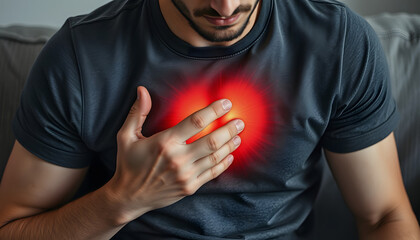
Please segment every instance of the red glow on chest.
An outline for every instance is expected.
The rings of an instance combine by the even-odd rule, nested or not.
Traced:
[[[238,79],[224,83],[219,83],[217,87],[212,86],[198,85],[188,87],[178,92],[171,101],[172,106],[170,106],[171,112],[167,119],[169,120],[171,126],[173,126],[191,114],[207,106],[214,101],[225,98],[230,100],[233,106],[230,112],[215,121],[202,131],[188,140],[187,144],[192,142],[210,133],[233,119],[242,119],[245,123],[245,129],[240,134],[242,142],[239,148],[233,152],[235,159],[234,163],[231,168],[243,170],[250,163],[260,157],[260,151],[262,146],[267,143],[266,135],[269,136],[271,118],[272,114],[269,107],[271,104],[268,99],[264,90],[242,79]]]

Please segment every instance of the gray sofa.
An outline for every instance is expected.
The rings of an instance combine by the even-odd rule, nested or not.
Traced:
[[[398,105],[401,116],[401,121],[396,133],[396,137],[403,176],[408,194],[417,217],[420,218],[420,70],[420,15],[395,14],[390,16],[386,14],[367,18],[377,33],[382,43],[387,56],[391,72],[393,93]],[[0,179],[14,141],[11,129],[11,121],[19,103],[19,95],[32,64],[44,44],[55,31],[55,29],[27,27],[2,27],[0,31]],[[357,239],[355,226],[350,213],[346,207],[325,163],[322,189],[315,204],[315,239]]]
[[[11,128],[11,121],[19,104],[19,100],[20,94],[31,67],[40,51],[46,42],[57,30],[41,27],[10,26],[12,27],[0,27],[0,180],[14,142],[13,134]]]
[[[393,95],[397,103],[399,112],[401,117],[399,125],[395,132],[396,139],[403,178],[413,208],[418,220],[420,219],[420,15],[410,15],[402,13],[398,14],[384,14],[372,17],[367,17],[368,21],[377,33],[387,57],[391,76],[391,82]],[[325,168],[321,190],[315,205],[315,210],[317,239],[356,239],[357,237],[355,225],[350,212],[346,207],[328,168],[325,163]]]

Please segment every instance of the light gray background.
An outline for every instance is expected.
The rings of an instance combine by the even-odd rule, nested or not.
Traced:
[[[60,27],[68,17],[88,13],[111,0],[0,0],[0,25],[4,26],[14,24],[19,24],[39,26],[43,26]]]
[[[351,8],[363,16],[367,16],[376,14],[386,12],[392,13],[399,12],[413,13],[420,14],[420,0],[340,0],[347,4]]]
[[[65,19],[71,16],[87,13],[104,4],[111,0],[0,0],[0,25],[5,25],[18,24],[59,27],[64,23]],[[399,12],[420,13],[420,0],[342,0],[357,12],[364,16],[371,15],[383,12]]]

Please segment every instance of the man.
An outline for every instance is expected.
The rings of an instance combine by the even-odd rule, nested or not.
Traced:
[[[0,237],[7,239],[115,239],[296,239],[309,238],[311,204],[315,198],[320,179],[318,163],[324,150],[344,197],[355,216],[361,239],[419,239],[419,228],[403,186],[393,134],[397,121],[395,105],[390,95],[386,62],[374,33],[363,20],[339,3],[331,1],[215,0],[135,0],[131,1],[114,1],[86,16],[71,18],[49,42],[36,62],[22,96],[22,102],[13,125],[17,140],[9,160],[0,188]]]

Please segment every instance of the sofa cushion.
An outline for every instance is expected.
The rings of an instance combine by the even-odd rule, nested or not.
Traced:
[[[31,67],[36,58],[43,46],[56,30],[55,29],[36,27],[11,26],[9,27],[0,27],[0,114],[0,179],[14,142],[14,137],[11,128],[11,121],[19,104],[20,94]]]

